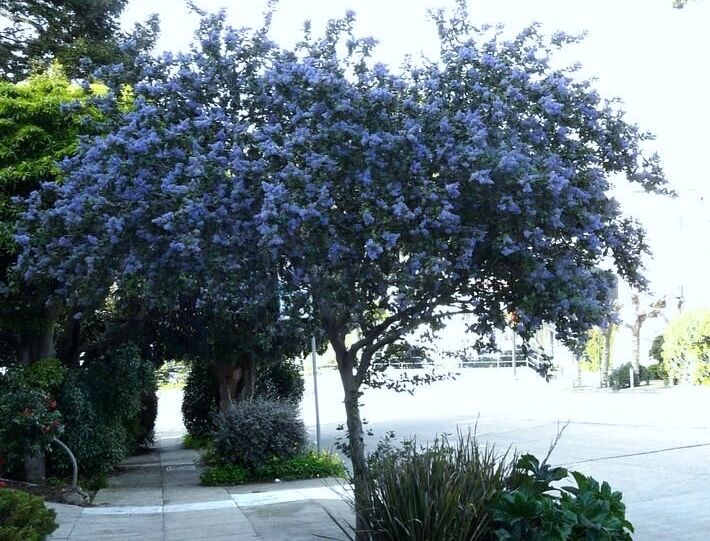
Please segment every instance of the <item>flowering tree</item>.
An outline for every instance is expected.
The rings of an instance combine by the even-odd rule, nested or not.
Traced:
[[[57,298],[74,308],[74,318],[86,318],[109,297],[111,307],[133,314],[134,323],[156,315],[162,320],[154,335],[173,346],[168,355],[208,358],[217,364],[223,408],[253,391],[254,364],[259,356],[280,357],[299,349],[301,341],[289,339],[290,349],[274,344],[275,338],[287,332],[287,323],[279,323],[278,280],[269,256],[261,251],[255,218],[261,210],[261,181],[266,173],[258,155],[250,153],[254,134],[249,128],[259,123],[259,104],[254,99],[258,71],[266,58],[261,54],[268,46],[262,31],[251,38],[230,31],[221,47],[222,16],[204,19],[199,35],[201,40],[191,54],[142,59],[142,81],[127,91],[121,66],[113,66],[103,73],[109,91],[94,102],[102,114],[101,134],[85,143],[75,157],[62,164],[67,178],[62,184],[49,183],[33,195],[25,219],[28,229],[15,237],[26,249],[20,266],[27,281],[54,279]]]
[[[436,327],[456,313],[473,314],[471,329],[485,341],[511,320],[524,338],[549,321],[570,344],[606,318],[614,299],[615,273],[598,268],[605,258],[613,262],[616,272],[632,284],[642,288],[641,258],[646,249],[642,228],[621,214],[618,203],[608,195],[611,174],[620,173],[650,191],[664,191],[665,182],[656,157],[643,155],[640,148],[647,135],[625,121],[616,104],[605,101],[570,69],[554,69],[553,52],[576,39],[560,34],[548,40],[534,26],[508,41],[497,30],[471,28],[462,8],[448,21],[442,13],[434,15],[441,39],[440,56],[394,73],[369,58],[374,40],[357,38],[352,34],[353,15],[330,23],[323,37],[313,39],[308,28],[304,40],[291,51],[279,48],[265,37],[266,28],[253,33],[226,28],[219,17],[204,19],[196,48],[188,55],[145,61],[142,83],[136,85],[131,110],[114,116],[112,134],[88,141],[79,156],[66,164],[67,182],[34,195],[25,218],[21,267],[27,278],[49,274],[60,284],[59,295],[74,296],[105,295],[111,284],[135,288],[150,304],[168,307],[187,295],[195,307],[248,322],[277,300],[282,317],[321,329],[335,351],[342,382],[358,509],[366,509],[366,460],[358,400],[371,372],[372,356],[422,326]],[[344,337],[356,329],[360,338],[348,345]],[[235,330],[223,328],[211,340]]]

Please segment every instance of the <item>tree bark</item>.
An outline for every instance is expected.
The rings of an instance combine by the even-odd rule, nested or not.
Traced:
[[[608,325],[604,332],[604,352],[602,366],[602,379],[605,387],[608,385],[608,374],[610,365],[611,353],[611,341],[613,330],[613,325]]]
[[[356,524],[355,541],[367,541],[369,537],[367,520],[364,514],[369,504],[367,481],[367,464],[365,450],[363,427],[359,406],[360,391],[353,373],[353,364],[350,354],[336,353],[336,358],[344,391],[344,402],[346,414],[348,433],[348,443],[350,447],[350,455],[353,471],[354,499],[355,503]]]
[[[242,375],[242,369],[232,364],[226,364],[217,362],[215,365],[215,373],[217,380],[219,391],[219,408],[221,412],[225,412],[233,406],[237,399],[237,393]]]
[[[245,362],[242,367],[242,372],[241,379],[238,385],[237,396],[238,401],[248,401],[253,399],[255,391],[256,377],[256,364],[254,355],[250,354],[245,360]]]
[[[640,338],[641,330],[640,326],[636,326],[632,331],[633,337],[632,364],[634,375],[634,381],[630,382],[630,386],[634,387],[640,384]]]
[[[215,362],[215,375],[217,380],[219,391],[219,408],[222,413],[233,407],[235,403],[246,400],[250,400],[254,397],[256,374],[256,363],[253,355],[249,355],[246,359],[243,360],[243,364]]]

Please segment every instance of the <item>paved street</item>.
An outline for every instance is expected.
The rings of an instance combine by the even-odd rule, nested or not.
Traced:
[[[559,383],[547,384],[529,372],[520,372],[515,380],[508,371],[472,369],[454,380],[419,389],[413,396],[381,390],[367,392],[363,398],[365,415],[374,434],[371,445],[389,429],[401,436],[415,435],[423,442],[441,433],[477,427],[478,438],[506,449],[510,446],[544,456],[560,425],[568,423],[551,461],[608,480],[614,489],[623,491],[629,518],[636,527],[635,540],[707,541],[710,528],[710,418],[710,390],[689,388],[643,388],[618,392],[596,391],[573,392],[569,386]],[[111,486],[97,494],[98,507],[81,511],[69,506],[59,506],[61,527],[51,540],[211,540],[278,541],[314,539],[314,534],[344,539],[324,510],[351,521],[347,507],[340,499],[341,489],[326,486],[323,481],[252,485],[227,489],[198,486],[197,453],[179,449],[179,435],[182,430],[179,414],[180,392],[170,391],[161,394],[157,428],[163,438],[156,453],[130,459],[121,474],[111,479]],[[344,419],[338,376],[333,370],[320,375],[319,385],[324,447],[330,448],[341,433],[335,429]],[[302,405],[305,421],[314,429],[311,381]]]
[[[636,528],[635,540],[708,540],[710,534],[710,389],[677,387],[669,389],[644,387],[617,392],[593,390],[572,391],[571,384],[562,382],[547,383],[529,371],[520,371],[514,380],[510,369],[467,369],[456,381],[440,382],[417,390],[413,396],[406,393],[397,395],[385,390],[368,391],[363,398],[364,415],[375,435],[369,439],[371,445],[388,430],[394,430],[399,437],[416,435],[419,441],[431,440],[439,434],[477,428],[479,439],[494,444],[502,451],[510,447],[544,456],[559,427],[569,423],[551,458],[552,462],[593,475],[599,480],[607,480],[614,489],[622,491],[630,519]],[[345,421],[336,372],[330,371],[320,375],[319,387],[324,447],[328,448],[341,434],[335,427]],[[313,429],[314,417],[312,387],[310,380],[303,408],[305,418]]]

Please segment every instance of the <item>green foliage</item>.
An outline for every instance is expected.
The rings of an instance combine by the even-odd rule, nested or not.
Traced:
[[[668,381],[668,373],[663,363],[658,362],[650,365],[646,367],[648,374],[649,379],[654,380],[659,380]]]
[[[617,390],[630,387],[630,374],[629,370],[633,367],[631,362],[620,365],[612,370],[609,375],[609,385],[612,389]],[[647,367],[640,365],[640,380],[648,385],[652,376]]]
[[[215,428],[215,419],[218,412],[219,394],[217,382],[210,363],[196,361],[189,364],[190,368],[185,382],[182,408],[183,420],[188,433],[198,438],[209,436]],[[297,403],[302,399],[304,388],[303,376],[300,363],[296,360],[286,360],[276,363],[258,366],[255,385],[255,397],[278,401],[287,400]]]
[[[17,490],[0,488],[0,541],[42,541],[58,527],[55,521],[56,514],[54,510],[46,508],[43,499]]]
[[[157,369],[156,376],[158,383],[160,389],[170,389],[175,388],[180,389],[184,388],[186,379],[189,372],[189,368],[184,362],[176,361],[166,361]]]
[[[595,327],[588,332],[588,336],[581,359],[581,365],[584,370],[591,372],[598,372],[600,369],[600,363],[603,363],[604,356],[607,354],[605,340],[605,329],[599,327]],[[611,330],[610,347],[613,347],[616,331],[616,325]]]
[[[0,472],[6,470],[18,473],[25,454],[34,454],[48,448],[53,438],[63,431],[62,417],[57,409],[57,402],[49,392],[62,379],[62,372],[58,370],[56,360],[41,361],[39,368],[27,367],[9,367],[4,374],[0,374],[0,420],[0,456],[3,460],[0,464]]]
[[[367,478],[368,503],[361,512],[374,539],[401,540],[423,539],[457,541],[486,539],[490,528],[490,515],[488,508],[492,501],[505,486],[513,467],[506,454],[500,455],[493,448],[480,446],[470,434],[466,436],[460,434],[453,444],[445,437],[426,447],[418,448],[415,441],[406,441],[401,449],[394,448],[389,439],[382,442],[370,457]]]
[[[218,463],[206,469],[201,475],[201,484],[209,486],[218,486],[235,485],[258,481],[273,481],[277,479],[284,481],[303,479],[311,479],[331,477],[345,478],[346,471],[341,460],[337,456],[327,452],[318,453],[313,450],[306,452],[287,459],[281,459],[273,457],[255,470],[250,471],[242,466],[235,464]]]
[[[87,359],[81,368],[70,370],[58,398],[59,408],[62,413],[66,424],[63,440],[75,454],[82,475],[91,476],[104,473],[112,469],[130,452],[147,443],[152,438],[152,429],[157,410],[155,399],[156,383],[152,364],[142,359],[136,347],[130,343],[111,352]],[[51,468],[60,475],[67,473],[68,464],[61,452],[51,454]]]
[[[687,312],[670,322],[663,335],[662,357],[664,365],[671,379],[696,384],[710,384],[710,309],[700,309]]]
[[[285,460],[274,456],[265,464],[259,467],[253,474],[253,480],[273,481],[275,479],[286,480],[309,479],[331,477],[345,477],[346,472],[342,462],[339,457],[331,453],[325,452],[318,453],[313,450],[304,453]]]
[[[275,400],[288,400],[297,403],[302,399],[304,391],[304,386],[302,366],[298,359],[288,359],[283,361],[258,367],[256,379],[255,392],[255,396]]]
[[[659,363],[663,363],[663,349],[664,339],[662,334],[655,337],[649,350],[649,356],[655,360]]]
[[[560,467],[552,467],[531,455],[522,455],[518,461],[506,491],[500,491],[491,508],[494,524],[495,540],[505,541],[631,541],[632,525],[625,519],[625,505],[621,502],[622,496],[620,492],[613,492],[606,482],[600,485],[597,481],[578,472],[570,472]],[[565,480],[570,474],[578,485],[558,488],[559,482]]]
[[[303,422],[298,416],[298,409],[292,402],[281,402],[265,399],[255,399],[238,403],[227,411],[219,414],[214,435],[214,447],[217,455],[223,462],[242,465],[247,469],[253,471],[266,464],[274,457],[281,459],[287,459],[302,453],[306,445],[306,432]]]
[[[82,120],[89,110],[82,108],[67,108],[63,106],[72,103],[82,103],[90,94],[77,85],[72,84],[60,68],[56,66],[46,71],[18,84],[0,82],[0,251],[14,251],[12,222],[18,217],[19,207],[10,198],[27,196],[31,191],[39,188],[41,182],[57,182],[60,177],[59,162],[76,151],[78,134],[83,131]]]
[[[201,484],[207,486],[227,486],[244,484],[249,481],[249,473],[244,467],[234,464],[220,464],[203,471],[200,477]]]
[[[22,372],[22,376],[28,385],[44,391],[53,393],[57,391],[61,385],[66,375],[66,368],[56,359],[43,359],[30,365],[25,367]]]
[[[219,394],[216,380],[209,363],[205,362],[192,362],[187,376],[183,393],[182,412],[184,424],[189,434],[198,439],[208,437],[215,428],[214,420],[218,410]]]
[[[187,449],[194,449],[194,450],[206,448],[211,444],[212,440],[211,436],[195,436],[189,433],[184,435],[183,440],[183,447]]]
[[[46,0],[39,2],[28,0],[5,0],[0,7],[0,18],[8,19],[0,32],[0,76],[18,81],[26,77],[33,69],[44,66],[53,59],[59,60],[70,68],[72,77],[86,77],[88,69],[81,60],[87,58],[98,64],[132,63],[138,50],[151,48],[158,36],[158,19],[154,15],[145,23],[137,25],[129,35],[120,31],[119,17],[127,4],[127,0]],[[130,41],[136,42],[127,51],[124,46]]]
[[[85,103],[93,91],[87,91],[69,81],[59,66],[54,67],[17,84],[0,81],[0,357],[6,359],[18,359],[20,350],[28,348],[37,336],[47,297],[39,287],[30,287],[21,283],[10,270],[17,258],[17,245],[14,239],[16,222],[19,217],[23,200],[42,183],[60,181],[59,162],[75,152],[79,134],[90,132],[84,119],[96,112]]]

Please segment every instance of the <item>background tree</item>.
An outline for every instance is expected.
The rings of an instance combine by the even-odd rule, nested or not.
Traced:
[[[634,311],[633,320],[624,324],[631,330],[633,343],[632,356],[632,365],[635,376],[635,380],[632,386],[637,386],[640,382],[640,355],[641,331],[645,322],[650,319],[656,318],[663,315],[663,311],[666,306],[666,299],[661,299],[655,300],[650,302],[647,308],[642,308],[640,296],[638,293],[634,293],[631,300]]]
[[[71,84],[61,68],[57,65],[21,83],[0,82],[0,342],[3,346],[1,358],[18,360],[28,363],[41,358],[55,356],[55,327],[61,314],[61,306],[55,303],[45,304],[48,297],[47,284],[39,283],[29,286],[21,282],[11,269],[17,259],[18,247],[14,239],[16,222],[19,217],[21,206],[17,201],[23,199],[44,182],[57,183],[61,178],[59,163],[76,150],[80,133],[90,133],[85,120],[90,111],[85,104],[88,97],[99,88],[89,91]]]
[[[253,32],[228,29],[220,16],[203,20],[198,43],[189,55],[145,63],[132,110],[119,116],[108,136],[92,138],[65,167],[67,182],[34,195],[24,221],[23,253],[19,266],[28,278],[48,276],[60,282],[59,294],[78,299],[105,294],[112,283],[123,284],[165,312],[181,294],[194,296],[193,308],[241,318],[251,324],[253,315],[278,302],[277,312],[302,325],[305,335],[318,326],[334,349],[343,388],[361,539],[365,534],[366,462],[359,400],[376,354],[423,325],[434,329],[458,312],[474,316],[470,329],[487,345],[513,313],[518,334],[528,339],[545,321],[555,325],[559,338],[577,344],[591,327],[604,321],[614,301],[615,275],[598,267],[609,256],[618,274],[637,288],[646,285],[639,268],[646,249],[642,228],[623,215],[610,193],[610,175],[620,173],[650,191],[664,192],[665,181],[656,157],[642,154],[640,147],[649,136],[626,122],[616,104],[602,100],[587,82],[551,65],[553,52],[576,40],[560,33],[547,40],[534,26],[508,41],[494,31],[473,29],[462,6],[450,20],[442,12],[434,16],[441,39],[440,56],[395,74],[369,59],[374,41],[353,36],[353,14],[329,24],[322,38],[307,34],[294,50],[280,49],[265,37],[266,28]],[[227,326],[215,338],[239,331]],[[353,330],[359,339],[345,342]]]
[[[157,15],[151,16],[144,24],[137,24],[130,33],[121,33],[119,18],[128,0],[6,0],[0,7],[0,20],[6,20],[6,26],[0,30],[0,76],[15,82],[22,80],[32,72],[46,68],[53,61],[59,61],[66,69],[70,77],[86,78],[92,69],[82,63],[82,59],[87,58],[97,65],[126,63],[130,65],[139,51],[153,49],[159,30]]]
[[[671,379],[695,384],[710,384],[710,310],[704,309],[687,311],[670,322],[663,334],[662,351],[663,363]]]

